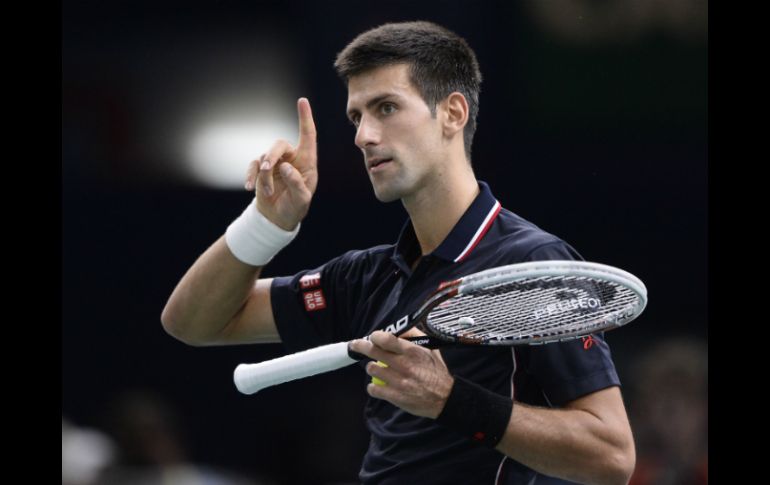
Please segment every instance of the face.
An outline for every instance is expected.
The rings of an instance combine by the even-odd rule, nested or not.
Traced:
[[[356,128],[355,144],[362,150],[367,171],[373,186],[376,197],[381,201],[386,202],[405,198],[415,194],[429,182],[431,176],[440,173],[447,148],[443,142],[440,120],[432,117],[429,108],[409,79],[408,64],[399,64],[377,68],[350,78],[348,84],[348,98],[347,111],[348,117]]]

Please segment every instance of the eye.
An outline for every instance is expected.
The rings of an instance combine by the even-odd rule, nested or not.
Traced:
[[[355,115],[349,118],[349,120],[350,124],[355,127],[357,128],[359,124],[360,116],[356,115]]]
[[[382,103],[384,104],[380,105],[380,109],[381,113],[385,115],[389,115],[395,113],[396,109],[395,105],[391,103]]]

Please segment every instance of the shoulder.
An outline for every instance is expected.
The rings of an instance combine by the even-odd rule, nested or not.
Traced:
[[[356,249],[350,250],[344,253],[330,261],[340,265],[355,267],[367,267],[380,265],[385,261],[389,261],[394,248],[392,244],[388,245],[380,245],[365,249]]]
[[[518,262],[551,259],[582,259],[579,253],[569,244],[561,238],[542,229],[533,223],[503,207],[500,212],[494,238],[494,242],[500,251],[504,251],[513,262]]]
[[[331,260],[324,265],[324,269],[335,273],[339,276],[347,279],[358,280],[371,276],[383,270],[390,267],[390,259],[395,246],[391,245],[379,245],[371,248],[350,250]]]

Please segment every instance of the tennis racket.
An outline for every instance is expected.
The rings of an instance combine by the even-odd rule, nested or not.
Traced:
[[[401,334],[415,325],[428,336],[407,339],[431,349],[449,345],[490,345],[495,346],[534,345],[565,341],[616,328],[633,321],[644,309],[647,302],[646,286],[632,274],[614,267],[591,262],[550,260],[500,266],[442,283],[415,312],[401,319],[396,327]],[[342,368],[366,357],[349,350],[349,342],[338,342],[255,364],[239,364],[234,372],[234,382],[239,391],[245,394],[252,394],[269,386]]]

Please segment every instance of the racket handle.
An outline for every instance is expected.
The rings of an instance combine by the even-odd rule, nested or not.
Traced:
[[[335,370],[356,363],[359,359],[351,357],[348,350],[348,342],[340,342],[322,346],[255,364],[241,364],[236,367],[233,377],[235,385],[240,392],[246,394],[252,394],[267,387],[310,376]]]

